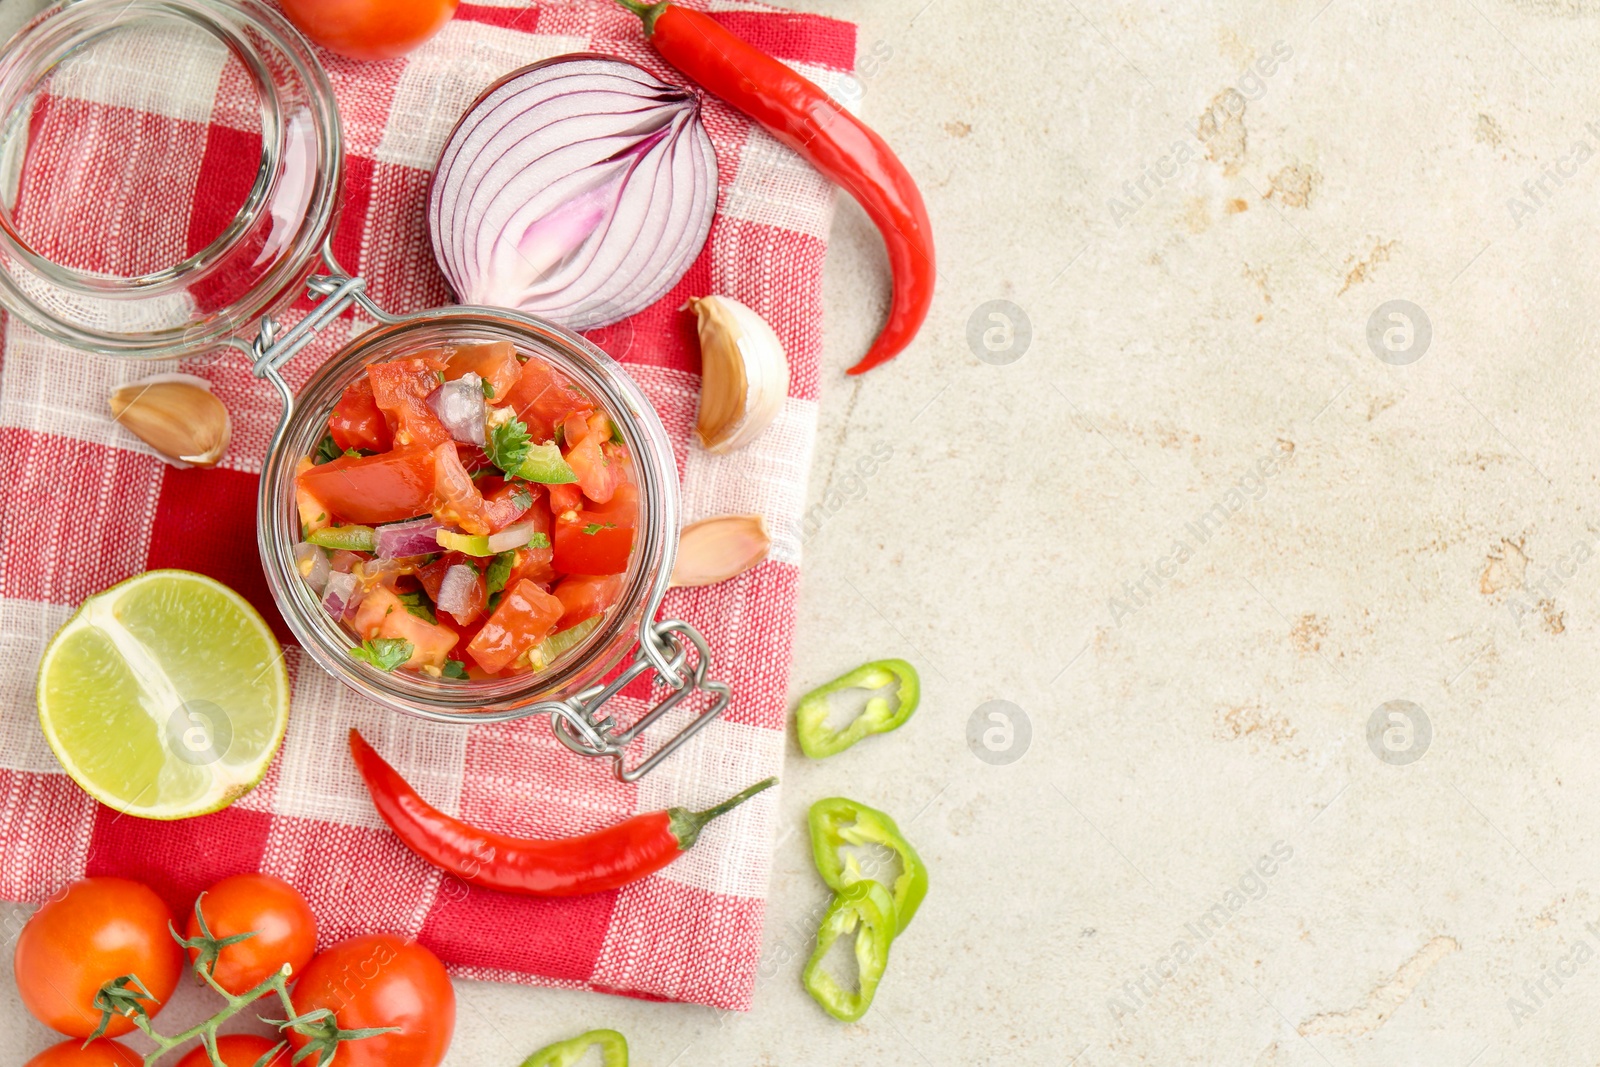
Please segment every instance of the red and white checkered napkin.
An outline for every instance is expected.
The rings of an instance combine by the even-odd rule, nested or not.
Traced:
[[[233,445],[217,470],[174,470],[110,419],[106,400],[115,386],[173,366],[83,355],[5,319],[0,397],[0,898],[36,901],[83,874],[120,874],[150,882],[181,912],[216,878],[256,868],[286,878],[307,895],[319,919],[323,944],[375,929],[415,935],[464,977],[594,989],[747,1009],[759,952],[775,801],[771,792],[713,825],[695,848],[661,873],[619,891],[548,902],[463,887],[409,853],[378,819],[348,758],[345,734],[354,725],[441,809],[497,831],[533,836],[572,835],[671,804],[702,807],[780,769],[799,553],[799,518],[813,443],[820,343],[820,280],[833,193],[814,171],[719,101],[707,99],[705,114],[720,166],[719,210],[706,248],[682,283],[655,307],[591,336],[623,361],[654,402],[676,446],[688,521],[723,512],[762,512],[776,536],[772,559],[731,583],[670,594],[663,613],[690,621],[706,635],[736,699],[725,716],[636,786],[614,781],[608,761],[579,757],[557,743],[545,719],[463,728],[427,724],[380,710],[334,682],[295,648],[287,650],[294,700],[286,742],[263,785],[222,813],[168,824],[124,817],[89,800],[61,773],[37,726],[32,680],[43,644],[82,598],[144,569],[181,566],[218,577],[251,599],[288,642],[259,566],[254,530],[256,482],[278,403],[235,355],[183,367],[210,379],[234,416]],[[117,158],[56,158],[41,146],[27,164],[17,217],[59,235],[51,255],[82,268],[122,271],[177,261],[210,240],[252,181],[260,141],[243,75],[231,60],[208,63],[178,53],[172,38],[150,36],[120,57],[63,75],[33,119],[34,145],[80,141],[86,128],[117,148]],[[607,0],[464,2],[453,23],[405,60],[365,65],[325,55],[344,121],[347,180],[335,253],[384,307],[399,313],[450,302],[430,252],[423,213],[430,169],[454,121],[486,85],[517,66],[571,51],[615,53],[681,83],[642,40],[638,19]],[[793,367],[790,398],[771,431],[738,455],[716,458],[688,444],[698,393],[698,352],[685,298],[713,292],[733,295],[765,315],[783,340]],[[835,89],[854,62],[854,26],[739,1],[711,5],[730,28]],[[145,165],[168,176],[171,212],[124,211],[116,192]],[[296,386],[361,326],[344,319],[286,368]],[[149,71],[172,71],[185,87],[182,106],[150,111]],[[73,243],[74,218],[80,229],[121,238]],[[170,179],[184,158],[195,162],[183,180]]]

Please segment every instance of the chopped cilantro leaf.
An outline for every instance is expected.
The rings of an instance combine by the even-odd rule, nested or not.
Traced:
[[[620,430],[615,421],[608,420],[610,427],[609,441],[620,446],[625,443]]]
[[[525,424],[519,420],[512,418],[506,422],[492,427],[488,434],[485,451],[490,461],[503,472],[514,473],[526,458],[531,448],[531,444]]]
[[[480,379],[480,383],[484,398],[492,400],[495,396],[495,392],[493,384],[486,379]]]
[[[421,590],[398,594],[398,599],[405,605],[407,612],[432,624],[437,624],[437,619],[431,604],[423,591]]]
[[[605,523],[588,523],[583,527],[582,532],[587,535],[593,536],[603,529],[611,529],[616,527],[616,523],[609,522]]]
[[[377,638],[364,641],[362,646],[349,649],[349,653],[352,657],[367,663],[384,672],[390,672],[410,659],[414,652],[414,645],[409,641],[397,638]]]
[[[467,679],[468,675],[463,662],[456,660],[448,660],[445,665],[442,671],[442,676],[447,678],[460,679]]]
[[[514,485],[512,501],[518,509],[525,510],[531,507],[533,502],[533,495],[526,485],[518,483]]]
[[[498,606],[504,595],[503,591],[488,596],[486,605],[488,610],[492,613]]]
[[[492,596],[497,594],[504,589],[515,561],[516,553],[514,550],[497,554],[490,562],[485,575],[486,581],[486,594]]]
[[[535,532],[528,543],[528,547],[537,548],[550,548],[550,543],[549,538],[545,533],[539,532]]]
[[[319,444],[313,459],[314,464],[319,465],[339,458],[345,454],[336,444],[331,433],[324,436]]]

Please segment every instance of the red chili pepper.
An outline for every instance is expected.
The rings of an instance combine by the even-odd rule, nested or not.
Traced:
[[[662,868],[694,845],[704,825],[778,782],[776,778],[765,779],[706,811],[693,812],[677,807],[635,816],[608,828],[580,836],[550,840],[516,838],[481,830],[432,808],[353,728],[349,736],[352,755],[381,817],[409,848],[427,861],[471,883],[503,891],[536,896],[568,896],[614,889],[634,882]]]
[[[932,299],[936,273],[930,221],[920,193],[911,175],[882,138],[834,101],[819,86],[727,30],[711,16],[663,1],[647,5],[637,0],[617,0],[643,19],[646,37],[668,62],[712,93],[759,123],[833,182],[849,190],[883,234],[893,275],[892,301],[886,325],[865,356],[847,372],[858,375],[891,359],[909,344],[927,316]]]

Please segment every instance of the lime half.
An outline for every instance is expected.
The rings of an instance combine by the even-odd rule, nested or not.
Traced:
[[[86,600],[54,636],[41,658],[36,696],[44,735],[68,775],[90,795],[121,812],[152,819],[177,819],[218,811],[258,785],[285,733],[289,704],[289,686],[282,650],[261,615],[237,593],[211,578],[181,570],[156,570],[136,576]]]

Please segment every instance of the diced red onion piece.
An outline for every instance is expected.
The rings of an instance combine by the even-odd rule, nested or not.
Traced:
[[[375,531],[375,544],[377,555],[384,560],[433,553],[439,550],[435,533],[443,527],[436,519],[427,516],[404,522],[378,526]]]
[[[487,537],[487,543],[491,552],[499,553],[526,546],[531,540],[536,528],[532,523],[517,523]]]
[[[323,608],[336,620],[342,620],[360,602],[360,584],[353,574],[345,572],[333,572],[328,578],[322,600]]]
[[[326,586],[329,578],[331,566],[327,551],[320,546],[305,542],[295,544],[294,553],[297,568],[303,579],[313,592],[320,595]]]
[[[477,582],[477,572],[470,566],[463,564],[457,564],[448,568],[441,582],[436,605],[437,609],[457,617],[459,622],[468,612],[472,594]]]
[[[428,396],[426,401],[455,441],[482,446],[486,443],[485,425],[486,409],[481,377],[475,373],[469,372],[457,379],[442,384]]]
[[[488,90],[461,119],[441,154],[429,196],[429,228],[437,260],[462,303],[514,307],[575,329],[589,329],[618,321],[652,304],[680,280],[705,243],[716,204],[717,160],[701,119],[699,97],[664,83],[632,62],[583,54],[548,60],[513,72]]]

